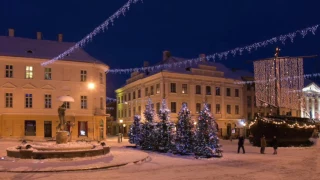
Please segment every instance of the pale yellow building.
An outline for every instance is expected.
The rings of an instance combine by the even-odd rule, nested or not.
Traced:
[[[74,98],[74,102],[66,103],[67,107],[66,114],[67,128],[71,132],[73,140],[80,139],[92,139],[99,140],[106,138],[106,117],[105,111],[106,87],[105,72],[108,68],[108,66],[90,56],[82,49],[77,50],[63,59],[44,67],[40,63],[47,61],[63,52],[75,44],[62,41],[62,33],[58,37],[58,41],[53,41],[43,40],[40,32],[37,33],[37,39],[30,39],[15,37],[13,29],[9,29],[9,36],[0,36],[0,87],[0,137],[8,138],[35,139],[54,138],[56,133],[56,128],[59,123],[58,112],[58,108],[63,102],[58,101],[58,97],[63,96],[70,96]]]
[[[130,78],[127,80],[126,85],[116,90],[116,95],[118,103],[117,108],[117,121],[124,124],[124,128],[123,132],[127,134],[129,125],[133,122],[133,116],[136,114],[143,116],[147,99],[150,97],[154,104],[154,109],[158,112],[162,98],[166,98],[168,107],[171,111],[171,120],[176,122],[179,111],[183,102],[186,102],[194,120],[197,120],[199,113],[202,109],[205,101],[207,102],[212,113],[217,120],[219,127],[219,135],[223,137],[232,135],[236,136],[244,133],[245,118],[247,117],[246,106],[245,85],[234,84],[237,81],[241,81],[241,76],[252,76],[251,73],[230,70],[220,63],[214,63],[206,62],[204,53],[200,57],[204,60],[200,63],[174,68],[167,68],[153,72],[140,73],[136,72],[132,73]],[[164,64],[184,61],[184,59],[172,57],[168,51],[163,52],[163,60],[158,64]]]

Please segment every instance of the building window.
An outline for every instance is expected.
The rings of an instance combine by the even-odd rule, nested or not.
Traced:
[[[252,113],[250,111],[247,115],[247,119],[250,120],[252,120]]]
[[[127,117],[127,109],[123,109],[123,113],[122,117]]]
[[[6,103],[5,101],[6,107],[7,108],[12,108],[13,106],[13,93],[6,93],[5,95],[5,99]]]
[[[227,105],[227,114],[231,114],[231,105]]]
[[[141,113],[141,106],[138,106],[138,112],[140,116]]]
[[[80,100],[81,98],[81,109],[87,109],[87,96],[81,96]]]
[[[148,88],[149,87],[145,88],[145,95],[146,97],[149,96],[148,92]]]
[[[156,103],[156,112],[158,113],[160,110],[160,103]]]
[[[45,78],[44,76],[45,80],[51,80],[52,79],[52,75],[51,68],[45,68],[44,72],[45,76]]]
[[[216,96],[220,96],[221,95],[220,91],[220,87],[216,87]]]
[[[88,136],[88,122],[84,121],[79,121],[78,124],[78,136]]]
[[[120,98],[120,102],[123,103],[124,103],[124,97],[122,95]]]
[[[33,99],[32,98],[32,94],[25,94],[25,108],[32,108],[33,102],[32,104]]]
[[[196,94],[201,94],[201,86],[200,85],[196,85]]]
[[[136,94],[134,90],[133,95],[133,100],[136,99]]]
[[[209,112],[211,112],[211,104],[207,104],[207,109],[208,107]]]
[[[124,112],[122,108],[121,113],[121,117],[124,117]],[[126,114],[126,109],[125,112]]]
[[[100,109],[103,110],[104,108],[104,104],[103,97],[100,97]]]
[[[235,114],[237,114],[237,116],[240,112],[239,105],[235,105]]]
[[[63,103],[66,109],[70,109],[70,102],[65,102]]]
[[[247,84],[247,91],[250,91],[251,89],[251,84]]]
[[[26,66],[26,79],[33,79],[33,66]]]
[[[210,86],[206,86],[206,95],[211,95],[211,87]]]
[[[182,94],[187,94],[188,92],[187,84],[182,84]]]
[[[127,100],[127,97],[125,93],[124,98],[124,102],[128,101]]]
[[[81,72],[80,77],[81,78],[80,81],[82,82],[86,82],[87,80],[87,72],[88,71],[84,70],[79,71]]]
[[[128,114],[129,116],[127,117],[131,117],[131,108],[128,109]]]
[[[117,97],[117,103],[120,104],[120,97]]]
[[[170,86],[170,92],[172,93],[176,93],[176,83],[171,83]]]
[[[34,120],[25,120],[25,136],[36,136],[36,121]]]
[[[196,103],[196,113],[200,113],[201,109],[201,104],[200,103]]]
[[[121,118],[120,114],[121,116],[120,111],[121,110],[118,110],[118,118]]]
[[[141,98],[141,90],[139,88],[138,93],[138,98]]]
[[[230,88],[226,88],[226,96],[230,97],[231,95],[231,89]]]
[[[136,107],[133,107],[133,115],[136,115]]]
[[[128,93],[128,101],[131,101],[131,93]]]
[[[44,96],[45,100],[45,108],[52,108],[52,99],[50,94],[45,94],[45,98]]]
[[[154,86],[151,86],[150,89],[150,94],[153,95],[154,95]]]
[[[157,84],[156,87],[156,94],[160,94],[160,84]]]
[[[251,96],[247,96],[247,106],[250,107],[251,107],[252,103],[251,104],[252,99]]]
[[[5,73],[6,71],[5,76],[7,78],[13,78],[13,65],[6,65],[5,68],[6,66],[6,70]]]
[[[171,102],[171,113],[176,113],[176,102]]]
[[[99,74],[100,84],[104,84],[103,81],[103,73],[100,72]]]
[[[216,104],[216,114],[221,114],[221,109],[220,104]]]
[[[239,97],[239,89],[235,89],[235,97]]]

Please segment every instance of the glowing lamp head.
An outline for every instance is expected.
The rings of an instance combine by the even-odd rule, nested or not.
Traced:
[[[95,88],[95,84],[93,83],[89,83],[88,86],[89,89],[94,89]]]
[[[122,118],[121,120],[119,120],[120,123],[124,123],[123,122]]]

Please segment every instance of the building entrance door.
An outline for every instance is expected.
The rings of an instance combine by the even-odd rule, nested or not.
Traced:
[[[51,137],[52,137],[52,122],[50,121],[44,121],[44,137],[48,138]]]

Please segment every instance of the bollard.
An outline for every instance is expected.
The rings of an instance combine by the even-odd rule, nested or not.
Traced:
[[[121,137],[121,141],[122,143],[123,134],[121,132],[120,137]]]

